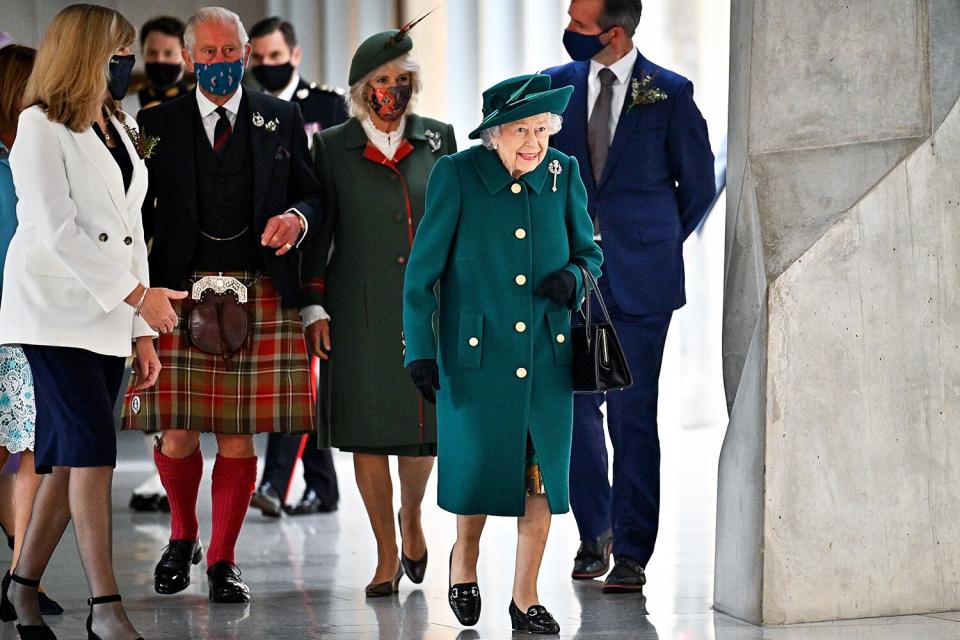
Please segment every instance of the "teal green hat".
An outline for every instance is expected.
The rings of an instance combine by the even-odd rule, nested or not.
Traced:
[[[484,129],[547,112],[558,114],[562,114],[568,104],[574,86],[567,86],[551,89],[551,79],[549,75],[536,74],[519,76],[502,81],[483,92],[483,121],[468,135],[469,139],[478,139]]]
[[[363,41],[353,56],[349,73],[349,84],[352,86],[382,65],[407,53],[412,49],[413,43],[408,34],[408,30],[393,29],[375,34]]]

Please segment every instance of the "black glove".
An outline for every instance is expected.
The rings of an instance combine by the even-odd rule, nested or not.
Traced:
[[[572,273],[564,269],[552,273],[545,277],[534,293],[547,298],[553,302],[560,305],[571,306],[576,290],[576,279]]]
[[[421,359],[411,362],[407,367],[408,372],[413,382],[425,400],[431,404],[436,404],[436,390],[440,390],[439,379],[439,372],[436,360],[432,359]]]

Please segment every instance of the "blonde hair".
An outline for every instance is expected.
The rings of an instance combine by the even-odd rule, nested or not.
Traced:
[[[86,130],[97,116],[97,112],[102,106],[111,115],[117,114],[122,118],[119,103],[107,94],[109,75],[109,61],[116,50],[134,44],[135,30],[131,23],[115,10],[91,4],[75,4],[69,6],[56,15],[50,24],[39,48],[34,69],[26,86],[24,105],[39,105],[45,108],[49,121],[61,123],[77,133]]]
[[[352,85],[349,91],[348,109],[349,115],[361,120],[369,117],[369,106],[364,97],[368,84],[377,76],[389,69],[399,73],[409,73],[411,77],[411,82],[413,97],[407,109],[407,113],[411,113],[415,100],[415,96],[422,90],[422,82],[420,78],[421,65],[408,53],[407,53],[380,66]]]

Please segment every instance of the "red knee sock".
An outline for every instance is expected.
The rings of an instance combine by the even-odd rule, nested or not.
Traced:
[[[172,458],[164,455],[158,450],[154,449],[154,460],[169,501],[171,516],[171,540],[198,540],[199,528],[197,514],[197,500],[203,472],[203,456],[198,446],[197,451],[183,459]]]
[[[255,487],[257,470],[257,457],[237,458],[227,458],[218,454],[214,466],[212,480],[212,535],[207,555],[208,567],[220,561],[235,562],[234,555],[235,545]]]

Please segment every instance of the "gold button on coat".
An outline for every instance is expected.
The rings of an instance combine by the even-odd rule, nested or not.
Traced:
[[[471,347],[475,347],[479,345],[479,339],[475,337],[471,337],[470,339],[469,337],[468,343]]]
[[[527,375],[527,371],[526,369],[521,367],[516,370],[516,376],[521,379],[526,377]]]
[[[565,336],[562,334],[558,334],[556,337],[556,341],[561,344],[565,342]]]
[[[517,285],[522,286],[526,283],[527,279],[525,278],[527,277],[522,274],[516,276],[515,281]]]
[[[526,236],[526,231],[522,228],[518,228],[515,232],[515,234],[516,238],[520,239],[524,239]]]
[[[515,328],[517,332],[521,333],[525,331],[526,329],[526,325],[524,322],[520,321],[515,324]]]
[[[520,184],[518,183],[514,183],[511,187],[511,191],[515,194],[519,194],[521,192],[522,188]]]

